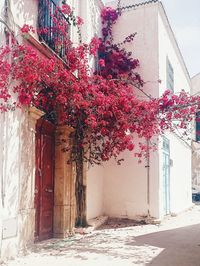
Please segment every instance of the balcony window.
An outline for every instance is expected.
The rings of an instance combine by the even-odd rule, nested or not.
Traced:
[[[71,42],[70,41],[70,25],[69,18],[62,13],[59,7],[59,0],[39,0],[38,13],[38,31],[39,39],[41,42],[45,42],[50,48],[58,54],[61,58],[65,59],[68,48]]]

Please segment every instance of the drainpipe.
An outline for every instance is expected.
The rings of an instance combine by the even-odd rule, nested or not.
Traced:
[[[148,218],[150,215],[150,159],[149,144],[149,140],[147,138],[147,147],[146,162],[146,167],[145,165],[147,172],[146,170],[147,180],[147,198],[148,214]]]

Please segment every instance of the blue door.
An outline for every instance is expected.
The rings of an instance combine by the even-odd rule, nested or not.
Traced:
[[[163,137],[163,204],[164,214],[166,215],[170,213],[170,144],[169,140],[165,137]]]

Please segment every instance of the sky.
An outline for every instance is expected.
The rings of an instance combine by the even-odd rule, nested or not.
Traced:
[[[174,31],[178,44],[186,64],[188,70],[191,77],[192,77],[200,72],[200,0],[162,0],[165,9],[173,31]],[[110,3],[110,0],[102,0],[106,3]]]

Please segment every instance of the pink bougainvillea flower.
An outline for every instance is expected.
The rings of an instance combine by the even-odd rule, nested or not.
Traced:
[[[67,4],[63,4],[61,8],[61,10],[64,14],[68,15],[72,12],[71,7]]]
[[[23,33],[27,33],[32,32],[34,33],[35,31],[33,27],[27,24],[24,24],[22,28],[21,29],[22,34]]]
[[[98,38],[95,37],[93,38],[92,39],[89,46],[90,48],[90,54],[96,56],[96,54],[98,50],[101,43],[101,40]]]
[[[99,66],[104,67],[105,67],[105,63],[104,59],[100,59],[99,62]]]
[[[78,16],[77,17],[77,25],[79,25],[79,26],[83,24],[84,22],[82,18]]]
[[[110,21],[115,22],[117,20],[118,16],[117,10],[110,7],[107,7],[103,9],[101,13],[101,15],[103,22],[107,21],[108,20],[112,20]]]

